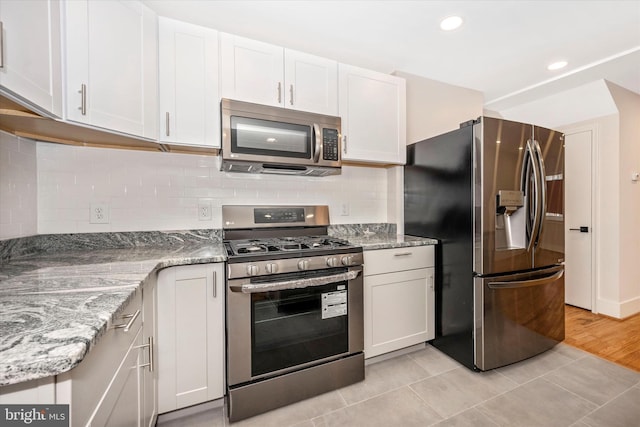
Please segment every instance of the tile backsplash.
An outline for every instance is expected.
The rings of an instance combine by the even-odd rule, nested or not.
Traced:
[[[380,167],[344,166],[341,175],[320,178],[289,176],[234,174],[219,172],[219,157],[68,146],[37,142],[37,232],[42,234],[97,232],[200,229],[205,228],[221,228],[221,206],[227,204],[329,204],[331,224],[366,223],[387,223],[387,169]],[[90,223],[90,208],[96,204],[105,206],[109,223],[99,224]],[[210,206],[213,214],[211,220],[199,220],[198,206]]]
[[[0,240],[9,239],[33,235],[37,234],[37,173],[36,144],[31,140],[19,138],[0,131]]]

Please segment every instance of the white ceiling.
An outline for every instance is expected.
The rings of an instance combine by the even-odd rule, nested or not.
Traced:
[[[487,108],[498,110],[561,90],[569,89],[594,80],[604,78],[640,94],[640,0],[576,1],[505,1],[266,1],[145,0],[147,5],[162,15],[333,59],[337,61],[385,72],[401,71],[483,92]],[[464,19],[464,26],[448,34],[439,30],[439,20],[455,13]],[[570,64],[565,69],[552,72],[546,69],[548,63],[564,59]]]

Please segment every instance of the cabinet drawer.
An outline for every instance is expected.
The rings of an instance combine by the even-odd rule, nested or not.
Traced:
[[[79,365],[67,373],[62,375],[61,379],[69,376],[71,380],[71,413],[74,425],[84,425],[100,400],[130,348],[142,326],[142,292],[138,290],[126,307],[109,323],[107,332],[101,337],[96,345]],[[126,325],[133,319],[129,328],[126,332],[124,327],[114,328],[118,325]],[[129,317],[139,313],[135,318]]]
[[[434,266],[434,246],[415,246],[413,247],[408,247],[368,251],[364,251],[364,275],[367,276],[378,274],[386,273],[430,267]]]

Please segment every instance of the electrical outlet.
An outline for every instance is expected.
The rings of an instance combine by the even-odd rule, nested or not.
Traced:
[[[342,203],[341,206],[341,216],[349,216],[349,204],[347,203]]]
[[[109,205],[102,203],[90,204],[90,224],[104,224],[109,223]]]
[[[207,203],[199,203],[198,206],[198,219],[202,221],[208,221],[212,220],[212,211],[211,204]]]

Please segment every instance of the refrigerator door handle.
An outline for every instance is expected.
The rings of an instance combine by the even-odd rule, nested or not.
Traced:
[[[514,289],[535,286],[541,286],[555,281],[561,278],[564,273],[564,269],[563,269],[549,276],[537,279],[528,280],[520,281],[508,281],[488,282],[487,285],[490,289]]]
[[[534,186],[533,191],[533,223],[528,237],[527,252],[531,252],[535,243],[536,243],[541,221],[540,214],[541,209],[540,204],[540,173],[535,156],[537,155],[533,146],[533,142],[530,138],[527,142],[527,165],[525,165],[525,174],[522,184],[529,201],[531,199],[528,194],[530,188],[529,184],[530,176],[530,170],[533,174],[533,182]]]
[[[539,142],[537,140],[533,140],[535,152],[535,156],[537,163],[539,182],[538,198],[539,204],[539,210],[537,213],[539,216],[539,224],[537,232],[535,236],[535,245],[538,245],[542,231],[547,210],[546,201],[546,173],[542,154]]]

